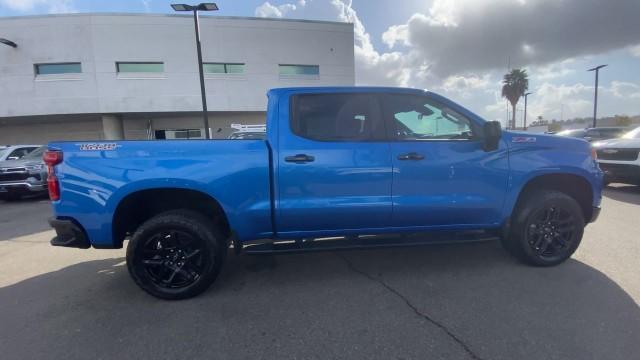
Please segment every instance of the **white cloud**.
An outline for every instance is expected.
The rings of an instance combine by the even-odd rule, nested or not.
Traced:
[[[297,9],[296,5],[291,3],[282,4],[277,6],[273,5],[267,1],[255,9],[255,16],[260,17],[273,17],[280,18],[284,17],[289,13]],[[307,3],[303,0],[298,2],[299,6],[305,6]]]
[[[356,78],[359,84],[364,85],[387,85],[408,86],[411,75],[411,71],[405,64],[406,60],[401,52],[380,53],[376,51],[371,41],[370,36],[352,6],[352,0],[332,0],[332,4],[337,11],[337,18],[341,21],[353,23],[354,27],[354,49],[356,69]]]
[[[634,83],[628,82],[616,81],[612,81],[610,87],[604,90],[614,95],[613,96],[624,99],[640,99],[640,85]]]
[[[640,45],[636,45],[629,48],[630,53],[634,56],[636,57],[640,57]]]
[[[487,75],[481,77],[474,75],[466,77],[465,76],[457,75],[451,76],[445,79],[443,83],[443,88],[448,91],[460,91],[480,89],[485,88],[489,83],[489,74],[485,74]]]
[[[46,7],[48,13],[67,13],[75,11],[72,0],[0,0],[0,5],[9,9],[21,12],[28,12],[38,8]]]
[[[636,44],[640,35],[640,25],[636,14],[640,13],[640,1],[611,0],[606,2],[577,0],[434,0],[427,14],[417,13],[411,16],[406,23],[389,27],[381,39],[391,48],[399,44],[407,46],[430,66],[430,71],[441,77],[463,72],[496,69],[505,66],[509,57],[514,68],[528,65],[545,64],[580,55],[600,53]]]

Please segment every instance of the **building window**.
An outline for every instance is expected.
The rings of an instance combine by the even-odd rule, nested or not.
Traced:
[[[35,69],[36,75],[47,75],[60,74],[81,73],[81,63],[55,63],[39,64],[35,64]]]
[[[279,72],[280,76],[291,76],[318,77],[320,73],[319,65],[302,65],[281,64],[279,67]]]
[[[172,129],[170,130],[155,130],[155,139],[162,140],[176,140],[199,139],[204,139],[204,131],[201,129]]]
[[[203,63],[204,73],[213,74],[243,74],[245,71],[245,63]]]
[[[164,62],[116,62],[117,73],[160,73],[164,72]]]

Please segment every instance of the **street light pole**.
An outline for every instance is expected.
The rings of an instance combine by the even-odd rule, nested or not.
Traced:
[[[607,66],[605,63],[604,65],[600,65],[591,69],[587,70],[588,71],[595,71],[595,87],[594,102],[593,123],[593,128],[597,127],[597,114],[598,92],[599,70]]]
[[[528,96],[533,93],[532,92],[528,92],[524,94],[525,104],[524,109],[524,113],[523,130],[526,131],[527,129],[527,106]]]
[[[176,11],[192,11],[194,20],[198,65],[200,85],[202,102],[205,131],[205,138],[210,140],[210,134],[208,112],[206,98],[206,91],[204,77],[204,73],[200,38],[199,23],[198,11],[215,11],[219,9],[215,3],[201,3],[197,5],[177,4],[172,4],[171,7]]]

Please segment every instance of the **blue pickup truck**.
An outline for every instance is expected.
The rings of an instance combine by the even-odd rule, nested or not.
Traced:
[[[584,140],[526,133],[502,132],[498,122],[488,122],[461,106],[435,93],[413,89],[356,87],[275,89],[268,92],[267,133],[265,139],[228,140],[51,142],[44,157],[49,170],[48,185],[55,215],[50,221],[57,234],[52,245],[82,248],[121,248],[127,239],[127,269],[140,288],[161,299],[191,298],[207,289],[215,281],[231,245],[236,252],[259,253],[420,244],[500,238],[507,251],[531,265],[546,266],[557,265],[571,256],[580,243],[585,225],[599,215],[603,177],[591,146]]]

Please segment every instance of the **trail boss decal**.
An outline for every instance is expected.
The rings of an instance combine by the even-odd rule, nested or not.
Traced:
[[[84,144],[79,144],[79,149],[82,151],[110,151],[114,150],[120,146],[115,143],[82,143]]]

